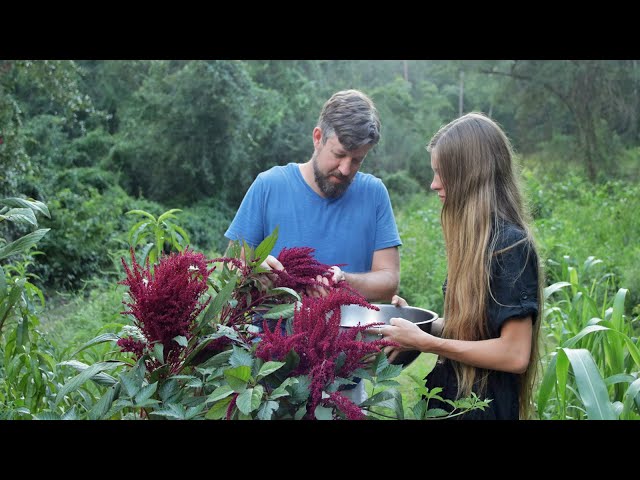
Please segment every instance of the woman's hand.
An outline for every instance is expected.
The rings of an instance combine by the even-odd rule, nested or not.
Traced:
[[[394,347],[385,347],[384,352],[388,355],[389,362],[393,362],[400,352],[408,350],[413,350],[428,351],[429,339],[435,339],[435,338],[421,330],[419,326],[412,322],[402,318],[396,317],[390,319],[390,324],[380,328],[380,332],[383,338],[397,343],[400,346]],[[402,298],[398,297],[402,301],[406,304]]]

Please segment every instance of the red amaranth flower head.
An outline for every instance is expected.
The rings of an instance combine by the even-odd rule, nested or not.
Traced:
[[[310,390],[310,399],[307,410],[308,415],[312,415],[317,405],[324,402],[321,395],[338,377],[349,378],[356,369],[364,366],[363,359],[368,355],[378,353],[382,347],[394,344],[386,340],[378,340],[367,342],[356,339],[357,333],[369,327],[365,326],[350,328],[344,332],[340,327],[341,306],[354,304],[373,309],[378,309],[366,301],[362,296],[347,290],[331,289],[326,297],[303,297],[300,307],[295,310],[292,335],[288,336],[281,334],[280,321],[272,333],[265,322],[261,340],[256,350],[256,356],[266,361],[272,360],[283,361],[289,351],[294,350],[301,360],[297,368],[291,372],[291,376],[308,375],[311,381]],[[343,407],[351,401],[346,398],[335,399],[332,403],[349,415]],[[342,365],[337,369],[338,360],[343,354]]]
[[[273,271],[278,276],[277,287],[289,287],[299,292],[304,290],[307,286],[314,285],[323,285],[316,280],[317,275],[331,280],[332,274],[330,270],[330,266],[320,262],[313,256],[314,248],[308,247],[294,247],[290,248],[284,247],[279,254],[277,258],[284,267],[284,271]]]
[[[207,279],[213,269],[207,269],[208,262],[203,254],[194,252],[188,248],[180,253],[162,257],[152,273],[148,261],[144,268],[137,263],[133,249],[131,249],[132,268],[128,267],[123,257],[122,261],[128,278],[118,283],[128,286],[131,302],[122,302],[131,309],[122,313],[131,315],[135,318],[134,322],[146,340],[147,345],[157,342],[163,343],[165,357],[169,363],[176,356],[181,347],[172,339],[177,336],[192,337],[190,332],[198,315],[206,306],[208,301],[203,304],[198,301],[207,289]],[[133,351],[137,356],[141,352],[140,345],[134,341],[119,343],[127,351]]]

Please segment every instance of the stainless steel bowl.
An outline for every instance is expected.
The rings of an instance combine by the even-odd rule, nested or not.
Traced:
[[[419,326],[421,330],[430,333],[433,322],[438,318],[438,314],[432,311],[416,307],[399,307],[389,304],[373,304],[381,310],[377,311],[356,305],[346,305],[341,307],[341,328],[351,328],[360,325],[366,325],[374,323],[379,323],[390,324],[390,319],[396,317],[403,318],[412,322]],[[406,367],[418,357],[420,353],[418,350],[407,350],[399,353],[392,363],[402,365]],[[370,341],[380,337],[374,334],[367,334],[364,339]]]

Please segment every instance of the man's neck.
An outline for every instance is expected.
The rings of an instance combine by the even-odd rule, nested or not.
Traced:
[[[312,161],[310,160],[305,163],[298,164],[301,173],[304,180],[312,189],[315,192],[323,198],[327,198],[320,189],[315,180],[315,177],[313,169]]]

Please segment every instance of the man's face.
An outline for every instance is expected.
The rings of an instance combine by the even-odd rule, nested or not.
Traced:
[[[340,143],[335,135],[328,138],[326,143],[322,144],[320,129],[315,129],[319,132],[314,131],[314,144],[315,150],[312,159],[315,181],[322,193],[329,198],[334,198],[340,196],[346,191],[359,169],[364,159],[372,146],[366,145],[355,150],[351,151],[347,151]]]

